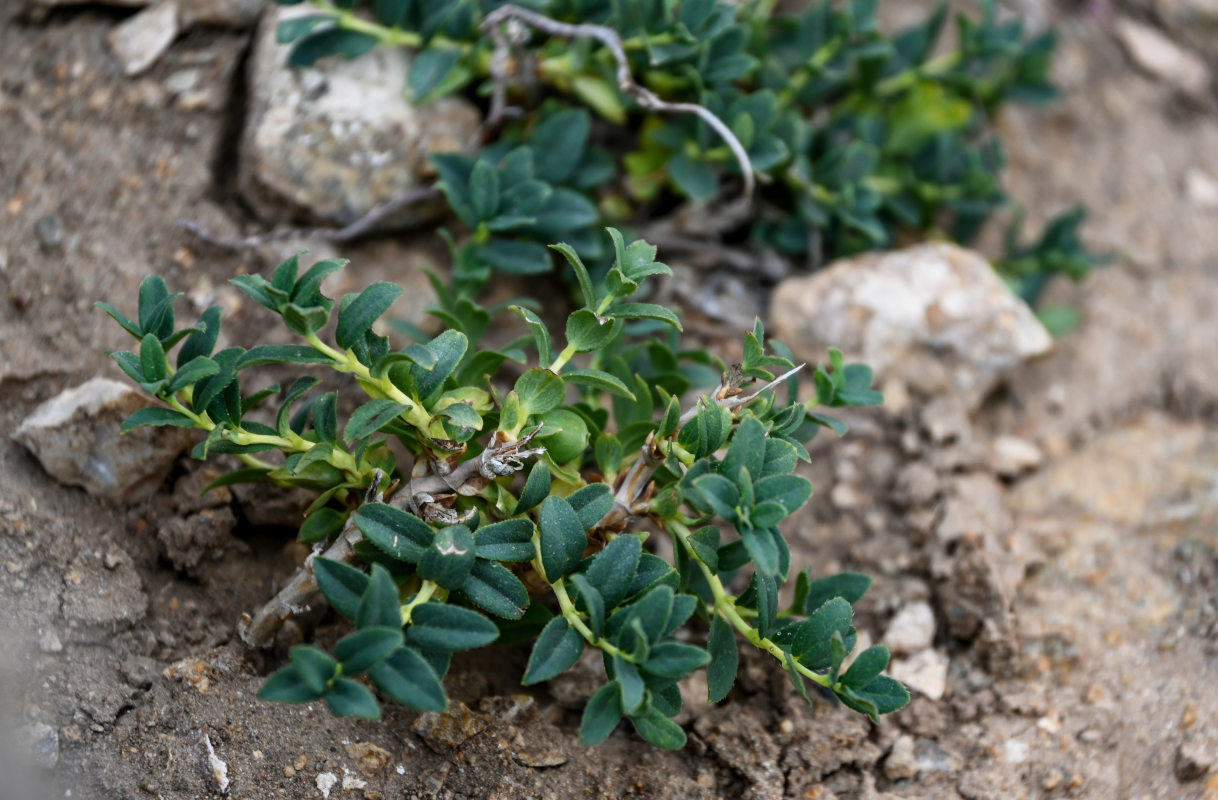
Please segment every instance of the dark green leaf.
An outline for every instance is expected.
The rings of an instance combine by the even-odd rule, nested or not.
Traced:
[[[423,102],[448,76],[460,60],[460,50],[444,48],[427,48],[416,53],[408,76],[408,85],[415,102]]]
[[[367,538],[385,553],[405,562],[417,563],[434,541],[435,532],[429,525],[408,512],[386,504],[365,504],[355,514],[355,523]]]
[[[607,314],[615,318],[626,319],[643,319],[656,320],[667,324],[679,331],[683,330],[679,316],[671,310],[659,305],[647,303],[623,303],[610,308]]]
[[[564,672],[577,662],[584,649],[584,641],[580,634],[570,627],[565,618],[558,616],[550,620],[540,634],[530,656],[522,684],[529,685],[548,680]]]
[[[161,426],[194,427],[195,423],[187,416],[171,409],[156,407],[149,407],[137,410],[126,419],[122,425],[121,432],[126,433],[137,428],[148,426]]]
[[[642,555],[642,545],[636,537],[623,535],[616,538],[592,559],[586,573],[589,581],[595,586],[604,599],[606,608],[613,609],[627,597]]]
[[[575,273],[583,298],[585,308],[593,310],[598,299],[587,269],[575,249],[566,243],[552,244],[550,247],[563,255],[567,260]]]
[[[792,645],[792,653],[801,663],[812,669],[828,669],[832,662],[832,657],[829,645],[832,635],[836,632],[845,637],[851,626],[853,612],[850,604],[840,597],[835,597],[828,601],[809,616],[799,627]]]
[[[370,285],[354,299],[340,308],[335,336],[335,341],[343,349],[352,348],[368,332],[375,321],[388,310],[403,291],[401,287],[388,282],[378,282]]]
[[[526,480],[525,485],[521,491],[516,509],[516,513],[522,513],[531,509],[542,502],[550,494],[551,484],[551,474],[545,463],[537,462],[532,467]]]
[[[601,743],[613,733],[622,718],[621,693],[620,688],[616,681],[610,681],[599,689],[587,703],[582,716],[579,738],[581,745],[590,746]]]
[[[704,202],[714,197],[718,190],[718,178],[713,167],[705,161],[692,158],[684,153],[679,153],[668,162],[668,173],[675,187],[683,194],[696,202]]]
[[[569,345],[574,346],[576,352],[587,352],[604,347],[620,329],[620,323],[616,326],[612,320],[604,318],[598,318],[593,312],[582,308],[569,316],[566,327],[566,337]]]
[[[327,540],[341,531],[347,520],[347,514],[331,508],[320,508],[309,515],[299,529],[298,536],[299,541],[309,544]]]
[[[695,646],[673,641],[664,641],[652,646],[647,661],[643,666],[643,670],[657,676],[678,679],[707,664],[710,658],[707,652]]]
[[[309,346],[301,345],[259,345],[246,352],[236,363],[235,370],[241,371],[250,367],[279,363],[307,363],[324,364],[331,363],[331,359],[327,356]]]
[[[889,651],[887,647],[881,645],[868,648],[860,653],[848,670],[840,678],[842,684],[850,688],[858,690],[863,689],[887,667],[889,660]]]
[[[539,525],[541,557],[546,579],[551,582],[555,582],[570,573],[580,562],[587,544],[585,530],[577,514],[566,499],[551,494],[541,505]]]
[[[362,597],[368,589],[370,578],[362,571],[348,564],[321,557],[313,559],[312,565],[319,587],[331,606],[341,614],[351,620],[356,620],[358,616]]]
[[[296,670],[294,666],[287,666],[274,673],[261,687],[257,696],[261,700],[274,702],[301,703],[316,699],[322,696],[322,692],[314,690]]]
[[[576,512],[584,529],[589,530],[595,527],[613,508],[614,499],[612,489],[605,483],[592,483],[574,492],[566,497],[567,501]]]
[[[459,525],[444,528],[436,532],[433,544],[425,550],[418,562],[418,574],[425,580],[429,580],[448,590],[461,589],[476,560],[474,538],[466,526]]]
[[[498,630],[494,623],[475,611],[461,607],[434,602],[428,602],[414,608],[410,625],[407,629],[407,643],[417,647],[442,652],[453,652],[481,647],[494,641],[498,634]]]
[[[851,604],[858,602],[873,582],[868,575],[857,573],[841,573],[836,575],[823,577],[809,583],[804,603],[799,610],[803,615],[809,615],[834,597],[841,597]]]
[[[290,18],[279,22],[276,28],[276,41],[280,44],[289,44],[303,37],[322,25],[334,21],[338,18],[332,14],[318,14]]]
[[[663,749],[675,750],[684,747],[686,740],[686,735],[681,727],[653,707],[641,716],[631,718],[631,722],[641,737],[653,746]]]
[[[409,409],[409,406],[400,404],[388,398],[382,398],[373,400],[361,406],[352,413],[344,431],[343,440],[347,442],[352,442],[369,436],[377,432],[400,414]]]
[[[378,627],[402,628],[402,621],[400,607],[400,593],[390,573],[381,564],[372,564],[371,579],[361,598],[356,618],[357,625],[361,628]]]
[[[339,717],[357,717],[367,719],[375,719],[380,717],[380,708],[373,694],[363,685],[349,678],[339,677],[323,697],[333,713]]]
[[[588,616],[588,624],[594,637],[599,639],[604,626],[605,618],[605,602],[599,591],[593,586],[586,576],[580,573],[574,573],[568,579],[577,591],[577,608]]]
[[[720,614],[712,617],[708,642],[710,660],[707,668],[708,698],[710,702],[717,703],[726,697],[735,682],[739,657],[737,641],[731,625],[724,620]]]
[[[335,656],[342,664],[344,674],[351,675],[366,671],[384,659],[393,651],[402,645],[403,635],[400,627],[371,627],[363,628],[344,637],[335,645]]]
[[[447,704],[443,686],[429,663],[414,649],[403,647],[396,650],[369,671],[368,676],[385,694],[398,703],[422,711],[437,711],[443,709]]]
[[[291,648],[290,654],[292,666],[300,680],[307,685],[310,691],[315,693],[314,697],[319,696],[325,691],[327,684],[336,674],[338,665],[334,658],[314,647],[307,645],[298,645]]]
[[[321,58],[333,55],[337,55],[349,60],[365,54],[375,48],[380,40],[372,34],[341,28],[331,28],[311,35],[297,43],[290,53],[288,64],[294,67],[310,67]]]
[[[497,561],[527,561],[532,559],[536,552],[531,538],[536,528],[528,517],[518,517],[505,520],[480,527],[474,534],[479,558]]]
[[[529,604],[528,592],[522,583],[510,570],[495,562],[479,559],[475,564],[461,587],[461,592],[475,605],[492,614],[505,619],[518,619],[522,617]]]
[[[221,325],[222,308],[218,306],[212,306],[204,312],[199,322],[200,330],[190,334],[183,343],[178,353],[177,360],[179,367],[199,357],[211,355],[217,341]]]
[[[517,380],[514,388],[518,395],[522,408],[526,414],[543,415],[561,405],[565,396],[565,387],[563,379],[548,369],[536,368],[527,371]]]
[[[613,395],[634,401],[636,398],[623,381],[604,371],[593,369],[576,368],[569,365],[563,368],[562,375],[563,380],[567,383],[579,386],[584,386],[607,392]]]
[[[475,258],[493,268],[505,273],[522,275],[546,273],[550,270],[552,263],[549,253],[545,247],[534,242],[499,238],[494,238],[486,245],[475,248]]]

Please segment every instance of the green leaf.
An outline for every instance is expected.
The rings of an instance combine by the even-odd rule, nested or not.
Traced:
[[[447,699],[441,682],[428,662],[414,648],[402,647],[394,651],[384,660],[372,667],[367,674],[378,688],[397,703],[422,711],[438,711],[446,707]]]
[[[826,603],[830,598],[839,597],[843,598],[851,605],[860,600],[872,583],[872,579],[867,575],[859,573],[841,573],[836,575],[823,577],[813,581],[809,584],[805,598],[799,612],[807,616]]]
[[[277,671],[262,685],[257,695],[258,699],[266,701],[290,703],[302,703],[317,699],[323,695],[322,691],[314,690],[304,678],[298,674],[294,666],[289,665]]]
[[[309,346],[303,345],[259,345],[249,350],[237,360],[235,368],[238,372],[251,367],[279,363],[327,364],[332,363],[329,357]]]
[[[553,185],[564,182],[583,159],[590,130],[590,116],[585,109],[569,109],[553,114],[536,126],[528,142],[538,155],[536,159],[537,178]]]
[[[364,504],[355,514],[354,520],[364,536],[386,554],[409,563],[417,563],[435,540],[435,532],[428,524],[408,512],[386,504]]]
[[[725,698],[734,684],[737,674],[739,657],[738,646],[733,628],[719,614],[711,619],[708,647],[710,659],[707,669],[708,697],[710,702],[717,703]]]
[[[656,320],[667,324],[679,331],[683,330],[679,316],[670,309],[655,304],[645,303],[623,303],[610,308],[607,314],[612,317],[623,319],[643,319]]]
[[[309,515],[301,526],[298,533],[298,540],[307,544],[311,544],[327,540],[341,531],[349,515],[331,508],[320,508]]]
[[[614,502],[613,490],[605,483],[592,483],[574,492],[566,497],[567,501],[576,512],[585,531],[592,529],[612,510]]]
[[[593,310],[598,299],[588,271],[575,249],[566,243],[550,244],[551,249],[555,250],[563,255],[568,261],[576,275],[584,301],[584,308]]]
[[[218,306],[212,306],[205,311],[200,320],[199,325],[200,329],[190,334],[184,341],[177,355],[177,363],[179,367],[199,357],[211,355],[217,342],[221,326],[222,307]]]
[[[524,487],[521,491],[516,508],[516,513],[522,513],[535,507],[549,496],[551,487],[551,476],[549,468],[543,462],[536,462],[531,468]]]
[[[377,282],[368,286],[352,301],[340,307],[334,341],[343,349],[349,349],[355,346],[370,329],[375,320],[385,313],[402,293],[403,289],[395,284],[387,282]]]
[[[165,388],[166,394],[173,394],[205,377],[215,374],[220,371],[220,366],[213,360],[204,356],[199,356],[179,367],[178,371],[170,378]]]
[[[384,659],[403,644],[403,634],[400,627],[370,627],[363,628],[340,639],[335,648],[335,655],[342,664],[344,674],[351,675],[366,671]]]
[[[471,173],[469,186],[471,203],[477,220],[484,221],[493,217],[499,205],[499,183],[498,174],[493,165],[487,159],[480,159],[475,163]]]
[[[585,530],[577,514],[565,498],[551,495],[542,503],[539,518],[541,560],[547,580],[553,583],[569,574],[581,562],[587,543]]]
[[[530,685],[548,680],[566,671],[578,661],[584,649],[584,640],[569,624],[565,618],[557,615],[547,624],[538,637],[530,656],[522,684]]]
[[[888,676],[878,676],[861,690],[853,690],[853,694],[863,696],[873,703],[878,714],[885,714],[898,710],[908,704],[910,699],[909,691],[898,681]]]
[[[333,657],[314,647],[307,645],[297,645],[291,648],[290,654],[292,667],[302,682],[307,685],[310,691],[315,693],[314,697],[319,696],[324,692],[328,683],[337,674],[338,664]]]
[[[444,48],[427,48],[416,53],[409,72],[408,85],[414,102],[423,103],[433,91],[443,83],[460,60],[460,50]]]
[[[418,563],[418,574],[425,580],[433,581],[445,589],[454,590],[460,589],[473,566],[476,559],[474,539],[468,528],[463,525],[445,527],[436,533],[433,544],[425,550]]]
[[[350,442],[362,439],[375,433],[387,425],[400,414],[411,408],[387,398],[380,398],[366,403],[354,411],[348,421],[343,434],[343,441]]]
[[[673,750],[681,749],[686,744],[686,735],[681,727],[654,708],[650,708],[643,716],[631,717],[631,722],[635,729],[644,740],[658,748]]]
[[[621,703],[623,711],[627,715],[638,713],[644,706],[646,699],[646,686],[635,665],[615,653],[610,660],[613,669],[611,674],[620,687]]]
[[[889,651],[887,647],[881,645],[871,647],[861,652],[840,680],[843,685],[856,690],[862,689],[881,673],[887,666],[889,662]]]
[[[523,410],[527,414],[543,415],[561,405],[565,397],[565,387],[563,379],[550,370],[541,368],[534,368],[527,371],[517,380],[514,388],[518,395]]]
[[[507,568],[496,562],[479,559],[474,565],[468,576],[463,583],[460,590],[473,604],[492,614],[505,619],[520,619],[529,605],[529,595],[523,583]]]
[[[103,302],[95,302],[95,307],[101,309],[112,318],[125,330],[136,339],[142,339],[143,335],[143,331],[138,324],[128,318],[111,305]]]
[[[498,630],[494,623],[475,611],[457,606],[433,602],[428,602],[414,608],[406,635],[408,644],[427,650],[443,652],[452,652],[482,647],[497,639]]]
[[[764,467],[766,432],[761,422],[751,415],[742,419],[733,436],[730,444],[719,472],[733,482],[739,481],[740,470],[747,470],[751,477],[761,475]]]
[[[689,538],[689,542],[699,560],[706,564],[714,574],[719,571],[719,557],[720,535],[718,529],[712,525],[708,525],[696,530]]]
[[[141,342],[140,351],[140,359],[141,371],[146,381],[151,382],[163,380],[167,377],[168,369],[168,364],[164,349],[158,337],[152,333],[148,333]]]
[[[333,445],[337,443],[338,436],[337,403],[337,392],[329,392],[317,398],[312,405],[312,421],[314,430],[320,443]]]
[[[568,364],[562,371],[562,379],[567,383],[579,386],[584,386],[603,391],[632,401],[636,400],[636,396],[630,390],[623,381],[608,373],[600,370],[573,367]]]
[[[361,600],[371,581],[367,574],[348,564],[317,556],[311,563],[320,589],[332,607],[346,618],[354,621],[358,616]]]
[[[377,719],[380,715],[380,708],[373,694],[363,685],[349,678],[339,677],[323,697],[336,717],[357,717],[367,719]]]
[[[785,475],[774,475],[757,481],[754,485],[754,492],[755,502],[759,505],[765,502],[774,502],[782,506],[789,514],[798,509],[812,496],[812,483],[802,476],[791,474]]]
[[[678,191],[697,202],[704,202],[714,197],[718,190],[718,178],[713,167],[705,161],[694,159],[684,153],[679,153],[668,162],[668,173]]]
[[[378,627],[402,628],[399,591],[391,575],[386,568],[379,564],[373,564],[371,570],[371,580],[362,596],[355,620],[359,628]]]
[[[605,602],[599,591],[590,583],[586,576],[580,573],[574,573],[568,579],[577,592],[577,608],[588,615],[588,624],[595,638],[599,639],[604,626],[605,618]]]
[[[535,529],[533,522],[526,517],[520,517],[505,520],[478,528],[474,535],[478,558],[496,561],[526,561],[532,559],[535,554],[531,539]]]
[[[142,333],[136,335],[138,339],[151,333],[159,339],[167,338],[173,331],[173,320],[172,299],[181,295],[178,294],[171,296],[163,278],[157,275],[152,275],[145,278],[139,287],[138,310],[139,326]]]
[[[148,426],[161,426],[194,427],[195,423],[187,416],[171,409],[156,407],[141,408],[130,415],[122,424],[121,432],[125,433],[138,428]]]
[[[642,667],[644,671],[660,677],[679,679],[708,663],[710,658],[707,652],[695,646],[673,641],[664,641],[652,646],[646,663]]]
[[[628,595],[642,555],[642,546],[638,539],[632,536],[619,536],[608,544],[602,551],[594,556],[586,572],[589,581],[600,592],[608,609],[612,609],[619,605]]]
[[[582,715],[579,738],[581,745],[590,746],[601,743],[611,735],[618,725],[622,717],[621,694],[620,687],[616,681],[610,681],[600,688],[589,700]]]
[[[534,242],[500,238],[492,238],[488,244],[474,248],[474,258],[506,274],[533,275],[549,272],[552,266],[552,260],[546,248]]]
[[[577,352],[588,352],[602,348],[608,344],[621,328],[611,320],[599,318],[593,312],[586,309],[581,309],[570,315],[566,325],[566,338],[569,345],[574,347]]]
[[[332,28],[311,35],[297,43],[290,53],[288,64],[293,67],[311,67],[321,58],[334,55],[350,60],[366,54],[375,48],[380,41],[375,35],[342,28]]]
[[[832,635],[836,632],[845,637],[851,626],[853,611],[849,603],[842,598],[836,597],[828,601],[809,616],[798,628],[792,646],[792,653],[801,663],[812,669],[826,669],[831,666],[832,658],[829,646]]]
[[[324,24],[336,21],[338,16],[331,14],[317,14],[291,18],[279,22],[276,28],[276,41],[280,44],[289,44],[302,38]]]
[[[602,472],[611,480],[621,469],[624,451],[621,441],[617,436],[602,433],[597,438],[594,446],[595,458]]]
[[[553,353],[550,335],[547,327],[538,315],[529,309],[522,306],[514,305],[508,308],[515,313],[524,321],[532,336],[540,357],[541,367],[547,367],[553,360]]]
[[[567,408],[558,408],[549,412],[542,417],[543,428],[538,438],[545,444],[548,453],[556,463],[564,463],[581,455],[587,447],[589,436],[586,422],[579,414]]]

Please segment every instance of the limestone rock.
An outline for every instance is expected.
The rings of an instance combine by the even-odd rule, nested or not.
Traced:
[[[1172,39],[1155,29],[1127,18],[1119,18],[1115,30],[1119,40],[1137,66],[1154,77],[1191,96],[1202,98],[1208,94],[1210,77],[1204,62],[1199,57],[1178,45]]]
[[[974,409],[1003,376],[1026,359],[1048,352],[1052,345],[1051,337],[1024,302],[1012,294],[981,255],[948,243],[931,243],[893,252],[869,254],[838,262],[813,275],[790,279],[779,285],[772,300],[770,318],[775,335],[791,347],[799,360],[824,362],[827,347],[840,347],[848,356],[873,366],[882,381],[893,378],[905,381],[912,393],[927,396],[950,395]]]
[[[945,654],[933,649],[927,649],[907,659],[894,661],[890,669],[891,676],[900,681],[910,689],[922,694],[932,701],[939,701],[946,693],[949,659]]]
[[[107,37],[111,49],[127,76],[136,76],[151,67],[177,37],[180,31],[180,19],[178,3],[174,0],[165,0],[138,13],[111,30]]]
[[[429,185],[434,174],[427,158],[432,153],[462,150],[474,135],[480,122],[477,108],[461,98],[447,97],[417,109],[403,97],[411,56],[401,48],[380,48],[352,62],[326,58],[309,68],[293,68],[286,65],[290,49],[276,42],[275,30],[280,21],[314,11],[308,6],[268,9],[256,34],[250,69],[251,98],[242,139],[239,187],[248,202],[267,221],[285,221],[302,216],[337,225],[350,224],[377,206],[417,187]],[[438,205],[428,208],[412,207],[385,227],[416,225],[435,213]]]
[[[1035,469],[1043,463],[1044,457],[1043,453],[1037,445],[1027,440],[1011,436],[998,436],[991,445],[991,465],[996,473],[1005,478],[1013,478]]]
[[[177,458],[194,441],[194,435],[188,428],[146,427],[121,435],[121,424],[131,413],[149,404],[144,397],[123,383],[100,377],[63,392],[39,406],[18,427],[13,437],[32,452],[51,476],[65,484],[80,486],[93,495],[123,502],[138,500],[153,494],[164,480]]]
[[[895,654],[904,654],[917,652],[929,647],[933,643],[936,625],[933,610],[929,604],[923,601],[919,601],[904,606],[892,620],[881,642]]]

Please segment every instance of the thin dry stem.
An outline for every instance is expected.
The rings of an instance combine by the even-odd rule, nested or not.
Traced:
[[[715,114],[703,106],[691,103],[665,101],[649,89],[637,83],[633,77],[623,43],[618,33],[610,27],[588,23],[573,24],[558,21],[544,15],[516,5],[505,5],[488,14],[481,26],[490,33],[503,22],[515,20],[554,36],[569,38],[592,38],[602,43],[611,53],[616,63],[616,75],[621,91],[633,98],[644,108],[665,113],[693,114],[699,117],[721,137],[732,152],[740,167],[744,183],[743,199],[747,202],[752,196],[756,181],[752,165],[746,150],[728,126]],[[503,37],[496,39],[497,50],[503,41]]]

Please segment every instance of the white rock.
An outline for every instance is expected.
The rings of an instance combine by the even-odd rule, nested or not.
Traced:
[[[891,676],[904,684],[909,688],[922,694],[929,699],[937,701],[943,697],[946,691],[949,658],[935,649],[927,649],[907,659],[895,661],[890,668]]]
[[[226,763],[218,757],[208,735],[203,734],[201,741],[205,749],[206,758],[213,790],[220,794],[227,794],[229,789],[228,767]]]
[[[793,348],[798,360],[824,362],[829,346],[839,347],[850,357],[873,366],[883,383],[894,378],[904,381],[912,394],[928,397],[947,395],[959,399],[966,409],[974,408],[1005,374],[1026,359],[1043,354],[1051,348],[1053,340],[1026,304],[1012,293],[981,255],[949,243],[931,243],[893,252],[869,254],[837,262],[810,276],[788,279],[779,285],[771,303],[770,320],[776,336]]]
[[[991,448],[991,464],[997,474],[1007,478],[1013,478],[1037,468],[1043,463],[1044,455],[1040,448],[1032,442],[1021,438],[1010,436],[999,436],[993,442]]]
[[[138,75],[152,66],[177,37],[180,31],[179,8],[177,0],[165,0],[141,11],[110,31],[107,39],[115,56],[122,65],[124,73],[128,76]]]
[[[481,122],[476,108],[463,98],[448,97],[417,108],[403,97],[412,56],[403,48],[385,46],[352,61],[329,57],[306,69],[286,65],[291,48],[277,43],[275,31],[280,21],[316,12],[310,5],[269,8],[256,33],[250,65],[251,96],[241,147],[239,188],[258,214],[269,221],[284,221],[303,215],[336,225],[350,224],[377,206],[415,188],[430,185],[435,172],[427,158],[433,153],[466,149]],[[437,203],[432,208],[410,208],[386,227],[416,224],[434,215],[441,206]]]
[[[1200,99],[1208,94],[1210,77],[1204,62],[1197,56],[1181,47],[1158,30],[1126,18],[1116,20],[1115,33],[1136,65],[1154,77]]]
[[[892,781],[913,779],[918,774],[918,766],[915,753],[915,740],[911,735],[905,734],[897,738],[883,764],[884,775]]]
[[[143,396],[123,383],[104,378],[94,378],[41,404],[19,426],[13,437],[33,453],[51,476],[65,484],[80,486],[93,495],[123,501],[140,499],[154,493],[168,474],[179,454],[193,443],[194,433],[185,428],[145,427],[121,435],[121,424],[131,413],[150,404]]]
[[[1202,170],[1195,168],[1190,168],[1185,175],[1185,193],[1189,201],[1204,209],[1218,209],[1218,181]]]
[[[925,600],[906,604],[892,620],[882,640],[882,644],[886,645],[894,654],[900,655],[919,652],[928,648],[933,644],[936,627],[933,609]]]
[[[336,774],[329,772],[324,772],[317,775],[315,782],[316,787],[322,794],[323,798],[329,798],[331,790],[338,783],[339,779]]]

